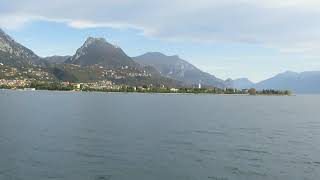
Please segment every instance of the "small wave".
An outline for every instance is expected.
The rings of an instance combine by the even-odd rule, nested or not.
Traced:
[[[93,139],[92,138],[80,136],[73,136],[72,138],[79,140],[89,141]]]
[[[239,128],[239,130],[252,131],[259,131],[262,129],[260,128],[256,128],[242,127],[244,128]]]
[[[307,121],[309,122],[304,122],[299,124],[308,124],[313,125],[317,124],[320,125],[320,121]]]
[[[260,164],[252,163],[247,164],[251,167],[256,168],[260,168],[262,166]]]
[[[239,175],[251,176],[266,177],[267,175],[268,174],[254,171],[244,171],[236,167],[226,167],[228,170],[232,172],[232,174],[234,174],[238,176]]]
[[[94,176],[94,180],[111,180],[112,176],[113,175],[99,175],[95,177]]]
[[[237,149],[237,151],[244,152],[252,153],[261,154],[271,154],[271,153],[266,151],[260,150],[256,150],[244,148],[241,148]]]
[[[59,179],[65,179],[65,177],[60,175],[56,175],[52,176],[45,177],[48,179],[54,179],[52,180]]]
[[[77,152],[75,153],[83,157],[90,158],[98,158],[105,159],[107,158],[103,155],[94,154],[83,152]]]
[[[215,180],[228,180],[228,178],[223,177],[209,176],[208,179]]]
[[[274,129],[272,133],[273,135],[282,136],[286,136],[287,135],[287,131],[282,129],[276,129],[275,130]]]
[[[201,130],[197,130],[193,132],[196,132],[194,133],[203,134],[210,134],[221,135],[225,135],[225,133],[224,132],[214,131]]]
[[[259,162],[262,163],[264,161],[262,159],[258,158],[248,158],[249,161]]]
[[[205,154],[217,153],[216,152],[215,150],[207,149],[200,149],[200,151],[199,149],[200,153]]]
[[[188,146],[193,145],[193,143],[188,141],[184,141],[174,140],[164,140],[161,142],[167,143],[165,144],[176,145],[184,145]]]
[[[189,134],[191,132],[189,131],[174,131],[173,133],[178,135],[182,135]]]
[[[306,142],[295,140],[288,140],[288,143],[295,144],[306,144]]]

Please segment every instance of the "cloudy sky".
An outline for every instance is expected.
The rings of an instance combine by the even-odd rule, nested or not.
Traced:
[[[320,0],[206,0],[89,0],[53,0],[49,1],[37,0],[0,0],[0,27],[14,38],[34,51],[41,56],[56,55],[72,55],[88,36],[104,37],[110,42],[120,46],[131,56],[136,56],[148,51],[158,51],[170,55],[177,55],[204,70],[224,79],[229,77],[234,78],[247,77],[255,82],[287,70],[297,71],[320,70],[320,20]]]

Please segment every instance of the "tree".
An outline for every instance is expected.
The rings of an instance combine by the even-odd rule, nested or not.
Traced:
[[[286,89],[284,93],[286,94],[284,95],[291,95],[293,93],[291,91],[287,90]]]
[[[250,88],[252,89],[248,89],[250,90],[248,91],[250,95],[256,95],[257,92],[255,88]]]

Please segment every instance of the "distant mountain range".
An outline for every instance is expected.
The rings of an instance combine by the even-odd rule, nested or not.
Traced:
[[[87,82],[105,80],[110,80],[117,84],[130,85],[135,85],[139,86],[144,85],[153,85],[158,86],[163,85],[171,87],[182,87],[184,83],[179,81],[164,77],[154,68],[150,66],[143,66],[136,62],[130,57],[126,55],[122,49],[109,43],[104,38],[95,38],[89,37],[73,56],[54,56],[42,58],[37,55],[32,51],[15,41],[8,35],[4,31],[0,30],[0,79],[23,79],[50,80],[55,80],[75,82]]]
[[[288,72],[281,73],[271,78],[262,81],[257,83],[254,83],[247,79],[246,78],[233,80],[229,81],[229,87],[233,87],[238,89],[255,88],[258,90],[268,89],[289,90],[293,91],[295,93],[320,93],[320,71],[308,71],[299,73],[290,71],[286,71]]]
[[[44,67],[43,71],[50,74],[58,80],[67,81],[90,81],[106,79],[110,79],[116,82],[127,84],[161,84],[175,86],[197,86],[200,82],[203,86],[218,87],[225,87],[224,81],[200,70],[186,61],[181,59],[177,56],[169,56],[159,53],[147,53],[138,57],[132,58],[127,55],[121,48],[111,44],[102,38],[97,38],[89,37],[73,56],[54,56],[41,58],[29,49],[14,41],[11,37],[1,30],[0,33],[0,63],[17,68],[27,66],[35,67],[40,65]]]
[[[320,93],[320,71],[311,71],[298,73],[289,71],[282,73],[275,76],[269,79],[257,83],[255,87],[258,89],[287,89],[291,90],[295,93]]]
[[[222,88],[226,86],[223,80],[219,79],[212,75],[208,73],[202,71],[193,65],[177,56],[168,56],[158,52],[150,52],[133,58],[134,60],[142,65],[147,66],[151,66],[158,70],[162,76],[181,81],[191,85],[198,85],[199,83],[205,86],[218,87]]]
[[[266,89],[290,90],[296,93],[320,93],[320,71],[314,71],[298,73],[288,71],[277,75],[269,79],[256,83],[251,82],[248,78],[222,80],[208,73],[202,71],[193,65],[177,56],[168,56],[158,52],[151,52],[135,57],[129,57],[121,48],[111,44],[102,38],[97,38],[89,37],[73,56],[54,56],[42,58],[37,55],[31,50],[18,43],[0,29],[0,78],[33,78],[37,79],[37,76],[29,75],[26,71],[35,70],[40,71],[33,74],[46,74],[46,78],[64,81],[79,82],[103,80],[111,80],[119,84],[138,85],[148,84],[159,85],[161,84],[176,87],[189,86],[196,86],[200,83],[204,87],[217,87],[221,88],[230,87],[239,89],[254,88],[259,90]],[[9,68],[15,68],[9,73],[5,71]]]
[[[233,80],[231,79],[227,79],[225,82],[228,88],[229,87],[239,89],[244,89],[251,88],[255,86],[256,85],[247,78],[240,78],[238,79]]]

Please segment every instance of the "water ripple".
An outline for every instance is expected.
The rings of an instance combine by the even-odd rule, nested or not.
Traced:
[[[257,150],[245,148],[240,148],[236,150],[240,152],[245,152],[259,154],[272,154],[270,152],[262,150]]]
[[[213,135],[211,134],[216,135],[226,135],[226,133],[225,132],[215,131],[201,130],[197,130],[193,132],[196,132],[194,133],[202,134],[206,134]]]

